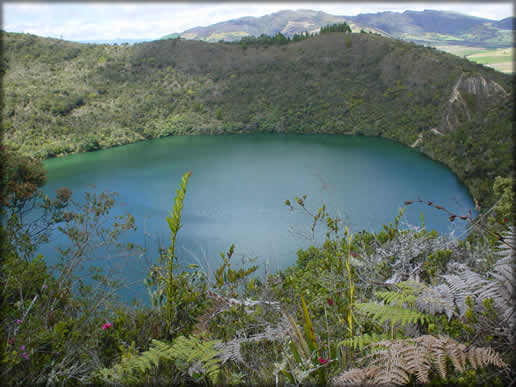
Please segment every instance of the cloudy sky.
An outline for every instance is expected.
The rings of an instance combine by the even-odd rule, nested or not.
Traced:
[[[511,1],[501,2],[412,2],[393,3],[355,2],[238,2],[213,2],[173,2],[143,3],[133,2],[129,3],[85,2],[81,3],[3,2],[3,17],[2,28],[9,32],[24,32],[49,37],[62,38],[66,40],[99,40],[123,38],[128,39],[155,39],[170,33],[183,31],[196,26],[204,26],[231,19],[247,16],[261,16],[286,9],[310,9],[323,11],[331,14],[351,16],[361,13],[372,13],[384,11],[402,12],[409,9],[419,11],[429,9],[454,11],[474,16],[497,20],[514,15]]]

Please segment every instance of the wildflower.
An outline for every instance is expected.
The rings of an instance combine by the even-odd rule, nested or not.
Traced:
[[[102,329],[105,330],[106,330],[112,327],[112,323],[105,323],[104,325],[103,323]]]
[[[18,325],[22,323],[22,320],[18,319],[17,318],[16,323]]]
[[[20,350],[24,351],[25,349],[25,345],[21,345],[23,346],[20,346]]]
[[[24,352],[20,355],[26,360],[28,360],[28,356],[27,352]]]
[[[329,359],[328,358],[326,359],[321,358],[323,357],[319,357],[319,359],[318,359],[320,364],[322,365],[327,364]]]
[[[503,219],[504,224],[505,223],[507,222],[507,218],[505,216]]]
[[[9,340],[9,344],[12,345],[16,344],[15,343],[15,341],[14,337],[11,337]]]
[[[351,252],[351,255],[356,258],[357,256],[358,258],[358,253],[354,252]]]
[[[327,301],[330,306],[334,305],[333,304],[333,300],[330,298],[328,298]]]

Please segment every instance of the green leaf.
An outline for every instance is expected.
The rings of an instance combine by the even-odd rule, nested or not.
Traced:
[[[317,343],[312,324],[306,304],[304,298],[304,296],[301,296],[304,317],[305,321],[304,326],[306,340],[310,349],[312,352],[316,350],[318,346],[317,347]]]

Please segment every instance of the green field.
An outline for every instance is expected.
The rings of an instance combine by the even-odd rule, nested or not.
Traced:
[[[512,48],[490,49],[465,46],[443,45],[435,47],[441,50],[455,55],[464,57],[473,62],[489,66],[501,72],[508,73],[514,73],[514,49]]]
[[[499,71],[504,72],[510,73],[514,72],[514,52],[513,48],[502,48],[504,49],[489,50],[482,53],[478,53],[466,56],[468,59],[474,62],[487,65]]]
[[[496,64],[506,62],[511,62],[513,58],[511,58],[513,57],[508,55],[506,56],[489,56],[471,57],[470,59],[475,62],[477,63],[484,64]]]

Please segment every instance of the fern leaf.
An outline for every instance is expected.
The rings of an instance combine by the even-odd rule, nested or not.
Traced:
[[[411,373],[415,374],[418,382],[423,383],[429,383],[429,375],[432,364],[425,351],[422,346],[409,346],[404,351],[404,356],[407,366],[407,370]]]
[[[472,347],[468,349],[465,345],[457,342],[450,338],[441,336],[437,337],[426,335],[414,339],[394,340],[388,340],[371,344],[372,348],[380,348],[361,360],[369,360],[369,367],[361,369],[353,369],[345,372],[335,378],[334,382],[340,384],[349,384],[366,383],[375,385],[380,384],[389,384],[400,385],[408,383],[411,375],[415,375],[418,381],[422,383],[428,383],[431,370],[433,365],[442,378],[446,378],[446,369],[447,359],[450,359],[454,367],[460,372],[464,372],[467,362],[475,369],[490,365],[494,365],[498,367],[506,367],[499,354],[490,348],[484,348]]]
[[[181,336],[174,340],[172,347],[175,358],[185,360],[191,364],[191,369],[193,364],[199,364],[200,367],[212,382],[215,382],[219,372],[221,360],[218,357],[218,353],[215,346],[221,342],[212,340],[208,341],[201,341],[198,337],[194,336],[188,338]]]
[[[132,375],[136,373],[144,374],[149,370],[159,365],[160,360],[171,361],[180,359],[192,365],[199,364],[200,368],[209,378],[212,382],[215,382],[220,368],[220,361],[217,350],[215,348],[219,341],[201,341],[195,336],[188,338],[181,336],[175,339],[173,343],[164,343],[158,340],[152,340],[149,350],[144,352],[139,355],[124,359],[121,363],[116,365],[111,370],[107,370],[103,373],[108,376],[110,371],[114,380],[135,382],[139,381]]]
[[[241,338],[239,337],[235,338],[228,342],[220,343],[215,346],[219,353],[222,363],[224,363],[230,360],[244,363],[244,360],[240,351],[241,344],[245,342],[259,342],[264,340],[268,340],[272,341],[277,340],[283,340],[288,329],[289,324],[287,316],[283,314],[282,319],[277,326],[267,325],[263,332],[258,333]]]
[[[385,341],[377,344],[387,347],[386,349],[374,353],[375,357],[372,363],[374,367],[378,367],[379,371],[375,377],[375,384],[396,384],[400,385],[408,383],[410,378],[407,369],[407,363],[402,355],[402,343],[398,342],[393,342]]]
[[[374,375],[376,369],[372,368],[368,368],[364,369],[355,368],[344,372],[340,374],[340,375],[333,379],[333,384],[341,386],[346,385],[360,385],[365,383],[370,376]]]
[[[414,305],[418,297],[413,294],[408,294],[404,292],[382,291],[375,292],[375,296],[386,303],[392,305],[407,306]]]
[[[393,325],[399,323],[404,324],[428,321],[428,316],[422,313],[398,306],[377,304],[378,303],[361,303],[356,306],[363,312],[369,315],[380,323],[391,321]]]
[[[338,344],[346,347],[350,347],[353,349],[357,349],[362,350],[363,347],[372,343],[378,342],[387,339],[387,336],[382,334],[376,334],[374,333],[370,335],[368,334],[364,334],[359,336],[355,336],[345,339]]]
[[[516,235],[514,226],[511,226],[508,231],[503,233],[504,239],[506,243],[499,241],[498,245],[499,251],[495,252],[499,256],[510,259],[514,259],[514,246],[516,246]]]
[[[465,268],[459,275],[444,275],[441,277],[445,279],[454,298],[454,302],[459,310],[460,316],[463,316],[467,309],[466,301],[467,297],[471,297],[478,293],[479,289],[486,284],[486,281],[477,274]]]
[[[454,300],[450,288],[445,284],[441,284],[433,288],[426,288],[417,299],[416,304],[417,308],[421,311],[433,315],[440,313],[445,313],[450,320],[455,313],[455,307]]]

